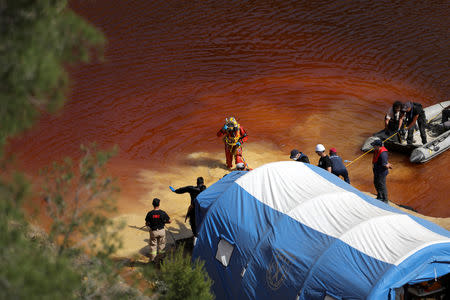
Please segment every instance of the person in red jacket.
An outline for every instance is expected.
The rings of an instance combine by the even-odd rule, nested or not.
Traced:
[[[374,147],[374,152],[372,161],[373,167],[374,181],[374,185],[377,192],[377,199],[378,199],[388,204],[388,197],[386,185],[386,178],[389,172],[389,169],[392,169],[392,165],[388,161],[388,153],[387,149],[383,146],[383,142],[379,139],[377,139],[370,144]]]
[[[233,168],[232,167],[232,162],[234,156],[235,159],[235,164],[242,163],[247,167],[247,165],[243,157],[242,150],[242,144],[247,141],[248,137],[246,132],[243,127],[239,125],[234,117],[230,117],[225,120],[225,124],[217,133],[218,137],[224,136],[223,139],[225,148],[226,164],[229,169]]]

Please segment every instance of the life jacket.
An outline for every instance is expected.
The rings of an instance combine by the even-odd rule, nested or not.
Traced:
[[[378,160],[381,153],[387,151],[388,151],[383,145],[379,150],[374,152],[373,160],[372,161],[373,164],[377,163]]]

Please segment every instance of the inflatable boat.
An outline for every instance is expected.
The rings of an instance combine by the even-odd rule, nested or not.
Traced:
[[[416,163],[423,163],[428,161],[449,149],[450,147],[450,128],[447,121],[444,125],[442,118],[442,112],[445,108],[450,106],[450,101],[445,101],[440,103],[424,108],[425,115],[428,123],[427,126],[426,131],[428,143],[424,145],[421,142],[420,134],[418,130],[414,130],[414,143],[409,145],[406,143],[406,139],[399,140],[399,137],[386,134],[384,130],[377,132],[367,139],[366,140],[361,148],[362,151],[367,151],[373,148],[371,144],[374,140],[379,139],[383,140],[386,148],[392,151],[401,152],[410,155],[410,161]]]

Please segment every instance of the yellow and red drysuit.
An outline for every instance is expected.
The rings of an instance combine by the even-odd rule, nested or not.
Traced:
[[[246,142],[248,138],[247,134],[243,127],[240,126],[233,117],[228,118],[230,119],[226,119],[226,125],[217,132],[217,136],[220,137],[224,135],[223,139],[225,148],[226,164],[229,169],[233,168],[232,167],[232,163],[233,155],[235,158],[235,164],[244,163],[245,167],[248,167],[242,155],[242,143]]]

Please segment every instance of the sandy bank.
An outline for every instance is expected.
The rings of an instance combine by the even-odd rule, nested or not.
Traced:
[[[224,168],[224,156],[223,152],[213,153],[196,152],[179,159],[177,167],[168,168],[163,171],[145,170],[140,170],[138,176],[140,184],[146,186],[146,191],[138,201],[148,208],[135,213],[122,214],[116,217],[114,221],[126,223],[125,227],[119,232],[125,245],[117,254],[117,256],[146,261],[145,256],[148,252],[148,244],[149,234],[147,228],[143,227],[146,214],[151,208],[151,202],[154,197],[161,198],[161,209],[166,210],[173,222],[166,227],[167,243],[172,246],[176,240],[181,240],[192,236],[189,223],[184,221],[187,208],[190,202],[189,194],[178,195],[170,191],[168,187],[170,185],[176,188],[188,185],[194,185],[198,176],[203,176],[208,187],[230,172]],[[249,144],[244,151],[245,158],[249,163],[250,167],[254,168],[270,162],[288,160],[288,153],[283,153],[267,144],[261,145]],[[393,206],[430,221],[450,230],[450,218],[438,218],[428,217],[405,209],[391,203],[389,204]],[[312,165],[317,163],[317,157],[310,157]],[[361,189],[365,188],[355,184],[356,188]],[[370,192],[366,194],[373,196]]]

